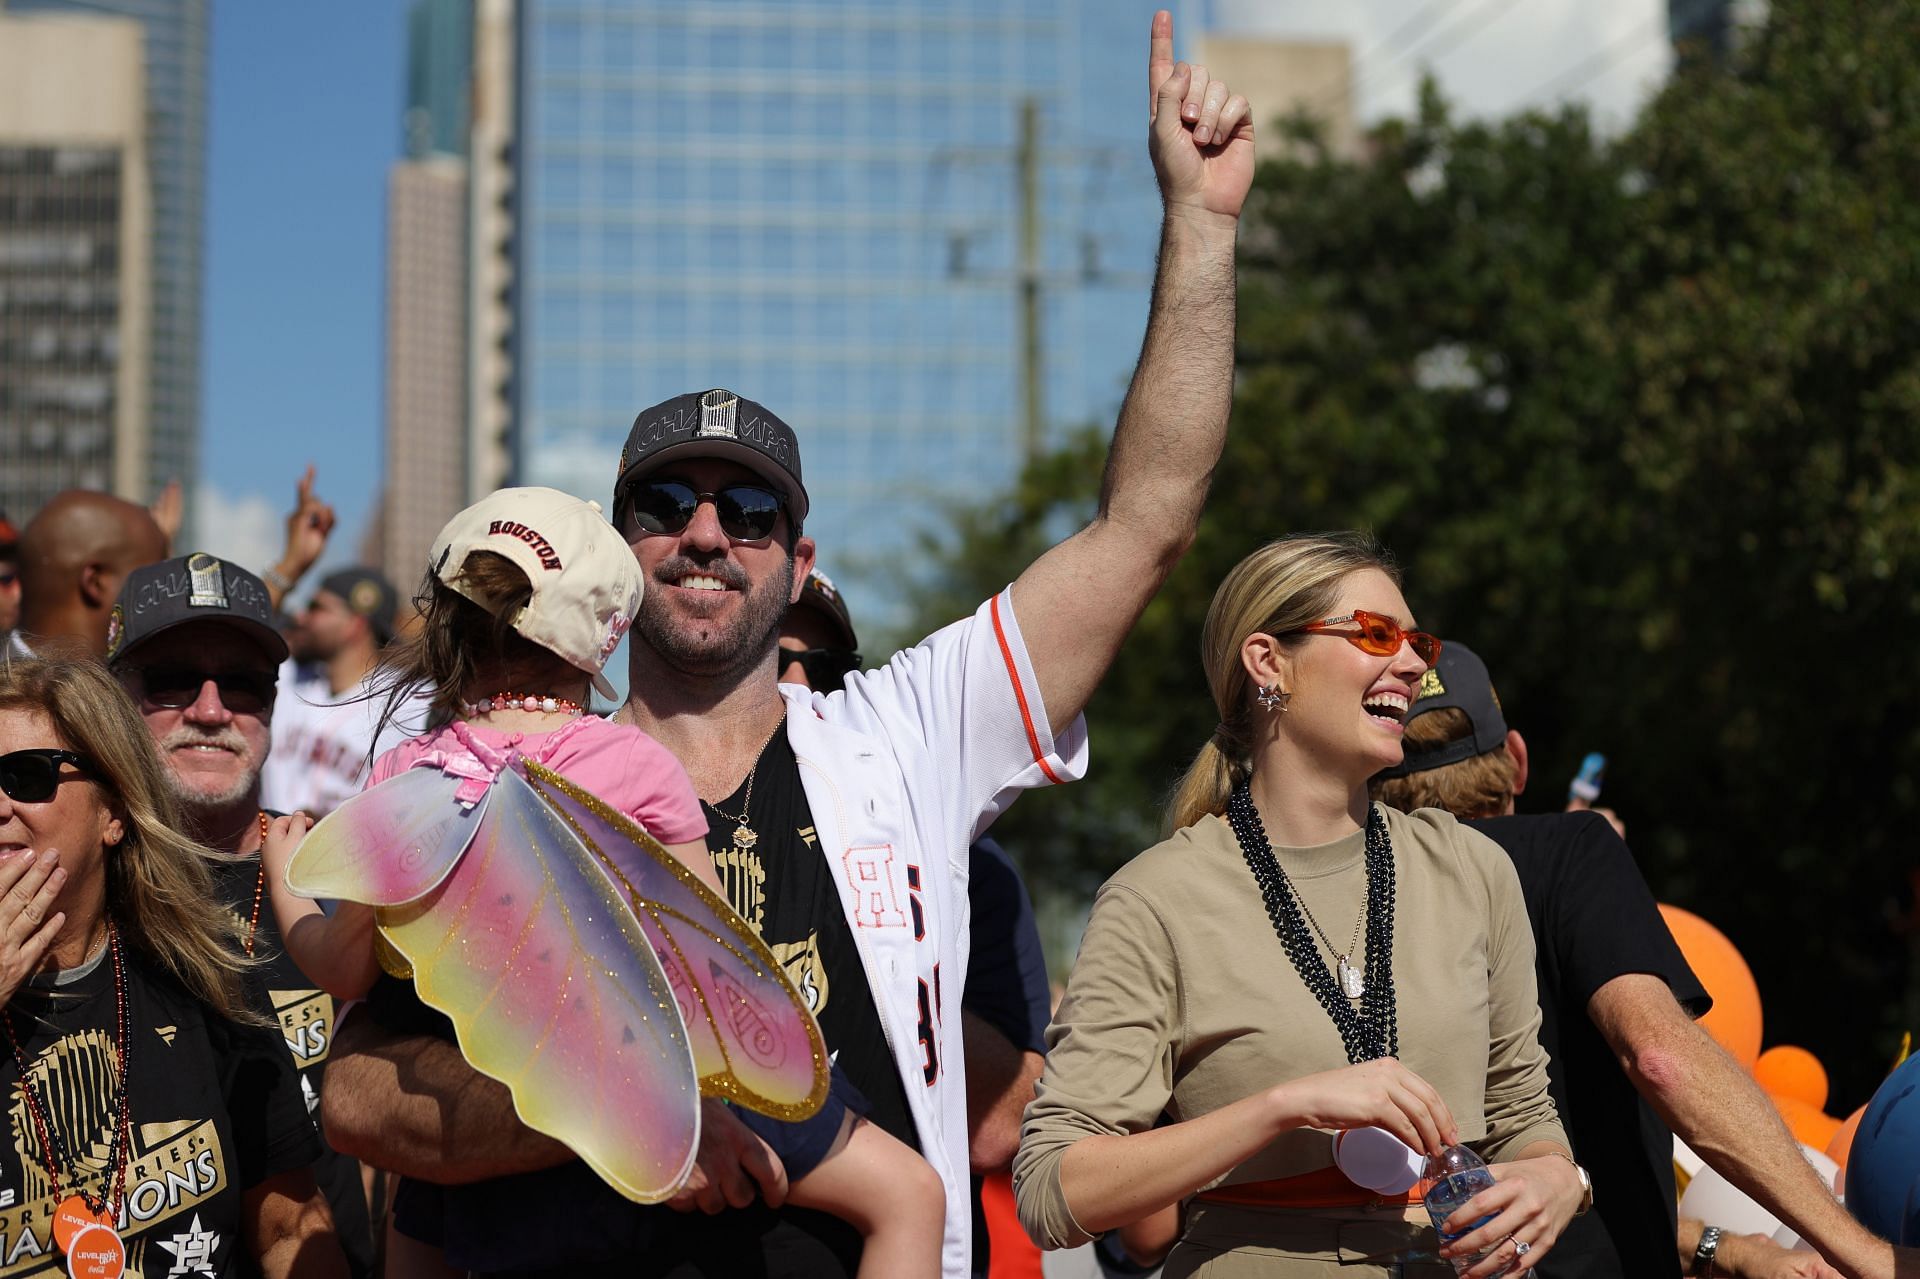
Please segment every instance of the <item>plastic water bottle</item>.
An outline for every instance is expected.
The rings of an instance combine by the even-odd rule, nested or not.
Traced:
[[[1427,1173],[1421,1184],[1423,1201],[1442,1244],[1447,1244],[1477,1228],[1489,1218],[1483,1217],[1449,1234],[1444,1224],[1467,1201],[1495,1184],[1495,1179],[1485,1163],[1474,1151],[1462,1144],[1446,1147],[1439,1157],[1428,1160]],[[1456,1274],[1463,1274],[1503,1244],[1504,1239],[1496,1242],[1475,1255],[1454,1257],[1451,1264]]]

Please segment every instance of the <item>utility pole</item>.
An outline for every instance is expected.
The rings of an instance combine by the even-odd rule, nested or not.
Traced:
[[[1039,210],[1039,103],[1030,95],[1021,100],[1017,157],[1020,250],[1019,269],[1021,366],[1025,457],[1030,461],[1041,453],[1045,435],[1044,360],[1041,307],[1041,236]]]

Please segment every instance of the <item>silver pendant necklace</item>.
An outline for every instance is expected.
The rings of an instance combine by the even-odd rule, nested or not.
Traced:
[[[1359,947],[1367,916],[1365,896],[1346,953],[1337,952],[1296,888],[1293,894],[1307,920],[1328,951],[1336,959],[1335,972],[1340,989],[1349,1000],[1363,999],[1366,989],[1362,969],[1352,962],[1352,957]]]

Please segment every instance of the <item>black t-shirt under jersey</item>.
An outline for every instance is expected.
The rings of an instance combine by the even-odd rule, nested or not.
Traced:
[[[1660,978],[1694,1017],[1704,1014],[1711,1002],[1674,941],[1627,845],[1599,814],[1576,813],[1500,818],[1469,823],[1504,848],[1516,866],[1535,935],[1542,1045],[1549,1055],[1549,1086],[1578,1158],[1594,1182],[1594,1209],[1572,1223],[1536,1272],[1546,1279],[1674,1279],[1681,1273],[1675,1242],[1677,1221],[1671,1133],[1633,1087],[1586,1010],[1597,990],[1623,974],[1647,974]]]
[[[243,1193],[271,1176],[311,1164],[320,1149],[293,1070],[274,1033],[227,1022],[155,972],[129,947],[125,950],[131,1139],[120,1228],[127,1245],[127,1274],[229,1277],[258,1273],[243,1237]],[[116,998],[113,960],[103,950],[102,957],[58,986],[31,986],[16,992],[6,1009],[38,1101],[90,1193],[101,1193],[114,1115]],[[0,1051],[0,1097],[6,1098],[10,1139],[0,1143],[0,1277],[57,1276],[67,1271],[50,1235],[51,1215],[60,1197],[72,1193],[74,1167],[59,1169],[61,1195],[56,1197],[37,1129],[19,1088],[20,1072],[11,1051]]]

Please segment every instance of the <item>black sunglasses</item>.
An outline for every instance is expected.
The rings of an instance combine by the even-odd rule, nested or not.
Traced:
[[[65,780],[73,780],[93,771],[93,766],[81,756],[68,750],[48,748],[35,748],[15,751],[0,756],[0,789],[13,801],[23,803],[43,803],[53,798],[60,783]],[[72,764],[80,773],[63,776],[59,770],[62,763]]]
[[[730,483],[713,492],[704,492],[683,481],[668,479],[641,479],[627,487],[620,502],[621,532],[631,540],[638,534],[678,535],[688,526],[702,502],[713,502],[721,530],[736,544],[759,544],[769,540],[786,505],[783,495],[763,485],[747,482]]]
[[[805,673],[809,687],[816,691],[827,692],[838,691],[843,688],[846,675],[863,667],[863,659],[860,654],[846,650],[818,648],[795,650],[782,647],[780,651],[780,670],[784,671],[788,665],[798,662]]]
[[[145,667],[139,670],[144,699],[156,707],[178,709],[190,706],[198,700],[205,684],[209,681],[216,683],[221,701],[228,711],[238,714],[258,714],[270,707],[274,700],[275,678],[242,671],[208,672],[186,667]]]

